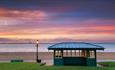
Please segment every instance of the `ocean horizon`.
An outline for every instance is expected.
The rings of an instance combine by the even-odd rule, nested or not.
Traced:
[[[28,44],[30,43],[25,44],[23,43],[24,44],[20,43],[4,43],[0,44],[0,52],[36,52],[36,44],[32,43]],[[95,44],[103,47],[106,49],[103,51],[102,50],[97,52],[101,52],[115,52],[115,43],[95,43]],[[47,48],[52,45],[56,43],[40,43],[39,46],[38,50],[40,51],[38,52],[52,52],[47,50],[49,49],[47,49]]]

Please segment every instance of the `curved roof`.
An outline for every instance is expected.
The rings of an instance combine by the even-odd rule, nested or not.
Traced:
[[[82,49],[87,50],[104,50],[104,47],[97,45],[89,43],[83,42],[60,42],[62,43],[58,43],[48,47],[49,50],[84,50]]]

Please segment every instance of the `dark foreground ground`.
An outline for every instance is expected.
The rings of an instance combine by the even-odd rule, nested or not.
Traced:
[[[107,65],[103,67],[84,67],[70,66],[40,66],[40,64],[36,63],[0,63],[0,70],[115,70],[115,62],[102,62],[104,63],[100,63],[98,64]]]

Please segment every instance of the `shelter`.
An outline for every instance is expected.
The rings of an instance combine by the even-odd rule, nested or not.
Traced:
[[[60,42],[62,43],[58,43],[53,45],[49,47],[48,46],[48,50],[53,50],[54,54],[54,65],[71,65],[86,66],[96,66],[97,65],[97,61],[96,56],[97,58],[96,54],[96,50],[104,50],[104,47],[98,45],[90,44],[92,43],[78,42]]]

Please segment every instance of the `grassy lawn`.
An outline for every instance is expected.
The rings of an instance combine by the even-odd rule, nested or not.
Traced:
[[[106,64],[108,64],[110,63],[111,65],[111,67],[84,67],[70,66],[40,66],[40,64],[34,63],[0,63],[0,70],[115,70],[115,62],[111,64],[111,62],[110,62]]]
[[[99,64],[106,67],[115,67],[115,62],[99,62],[101,63],[97,63]]]

